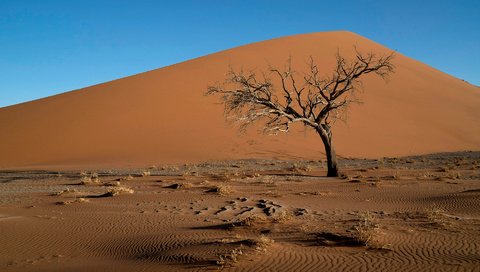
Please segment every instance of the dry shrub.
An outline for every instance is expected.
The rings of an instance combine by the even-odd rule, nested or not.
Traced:
[[[278,198],[282,197],[282,195],[277,191],[268,191],[264,193],[263,194],[263,195],[271,197]]]
[[[134,192],[134,190],[130,188],[126,187],[116,187],[108,191],[105,195],[108,196],[116,196],[122,194],[133,194]]]
[[[185,165],[185,168],[182,174],[180,175],[185,176],[198,176],[200,175],[198,171],[198,166],[194,164],[190,165]]]
[[[100,182],[100,178],[99,180],[98,176],[83,176],[80,181],[80,185],[98,185]]]
[[[242,219],[235,224],[237,226],[242,226],[251,227],[258,224],[262,224],[266,222],[266,218],[258,215],[249,215],[249,216]]]
[[[461,174],[457,171],[451,171],[453,172],[449,172],[447,176],[449,178],[454,180],[459,179],[461,179]]]
[[[295,173],[309,172],[313,170],[313,166],[309,165],[308,163],[300,162],[295,162],[289,170]]]
[[[428,171],[424,172],[426,173],[421,174],[420,173],[418,177],[417,175],[417,179],[428,179],[435,178],[436,176],[430,172]]]
[[[275,241],[272,239],[262,234],[257,238],[258,237],[251,239],[244,239],[236,242],[243,246],[247,246],[254,249],[258,251],[266,251],[266,250],[269,246],[273,245]]]
[[[67,189],[57,192],[51,194],[54,196],[59,196],[65,194],[76,193],[78,192],[74,189],[67,188]]]
[[[274,182],[274,180],[272,176],[268,175],[266,176],[264,176],[260,177],[259,182],[259,183],[264,184],[270,187],[274,187],[277,185]]]
[[[179,171],[179,167],[176,165],[165,165],[161,167],[160,170],[167,171],[172,171],[174,172]]]
[[[272,220],[272,222],[277,223],[284,223],[292,219],[292,214],[287,212],[288,211],[280,211]]]
[[[294,176],[289,176],[284,180],[286,181],[301,182],[305,181],[300,178],[298,178]]]
[[[131,175],[127,175],[129,176],[121,177],[117,180],[119,181],[127,181],[132,180],[135,178]]]
[[[222,239],[221,243],[229,244],[234,243],[240,244],[241,246],[228,251],[227,253],[221,254],[218,255],[218,259],[215,263],[223,268],[228,265],[232,265],[238,262],[240,257],[241,256],[245,255],[249,252],[248,247],[256,251],[261,251],[265,252],[269,246],[274,245],[274,240],[263,235],[258,238],[254,239],[247,239],[236,241],[233,239]]]
[[[379,226],[375,222],[375,220],[372,214],[368,212],[361,214],[361,218],[359,223],[354,227],[354,238],[359,242],[368,247],[374,248],[378,248],[378,242],[376,239],[379,232]]]
[[[303,172],[306,172],[307,170],[305,166],[300,164],[300,163],[295,162],[289,170],[294,173],[298,173],[299,174]]]
[[[69,205],[75,203],[84,203],[89,202],[89,200],[85,198],[76,198],[78,199],[64,201],[56,202],[57,205]]]
[[[218,255],[218,260],[216,261],[217,265],[218,265],[222,267],[229,265],[230,265],[233,263],[237,263],[238,261],[239,256],[240,256],[244,254],[241,248],[236,248],[231,250],[227,253]]]
[[[429,222],[438,226],[445,227],[449,224],[448,223],[446,211],[434,205],[434,206],[431,207],[425,210],[425,213],[427,218]]]
[[[436,171],[441,172],[448,173],[450,169],[448,167],[442,166]]]
[[[227,173],[222,173],[218,174],[214,174],[210,175],[210,178],[214,180],[225,182],[228,182],[232,180],[229,174]]]
[[[220,184],[215,186],[209,190],[207,191],[210,192],[216,193],[222,196],[226,196],[231,194],[233,191],[230,186],[224,185],[225,184]]]
[[[305,191],[303,192],[296,193],[299,195],[302,196],[327,196],[333,194],[329,191],[322,192],[320,191]]]
[[[113,182],[103,183],[103,186],[121,186],[121,183],[118,181]]]
[[[256,241],[255,239],[256,245],[255,249],[261,251],[266,251],[266,250],[269,246],[273,245],[275,241],[272,239],[264,235],[260,235],[260,236]]]

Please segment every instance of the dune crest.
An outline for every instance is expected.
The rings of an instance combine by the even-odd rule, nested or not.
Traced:
[[[361,51],[388,54],[391,50],[354,33],[340,31],[289,36],[238,47],[159,69],[42,99],[0,109],[0,168],[76,168],[93,166],[130,167],[167,163],[177,163],[246,158],[322,158],[323,146],[318,136],[300,128],[290,134],[274,136],[261,135],[253,129],[246,134],[239,134],[235,128],[227,126],[224,120],[222,107],[216,97],[204,97],[207,86],[223,80],[229,65],[236,69],[264,70],[270,65],[282,68],[288,57],[292,56],[294,65],[300,73],[310,55],[321,65],[322,70],[328,73],[334,64],[337,49],[346,56],[352,55],[354,44]],[[387,83],[375,77],[366,77],[361,98],[364,103],[350,107],[347,122],[334,125],[334,143],[340,156],[366,157],[397,156],[461,150],[480,150],[480,89],[410,58],[397,53],[394,63],[398,67]]]

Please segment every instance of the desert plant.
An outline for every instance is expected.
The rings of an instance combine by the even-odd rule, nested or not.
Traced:
[[[78,192],[74,189],[67,188],[67,189],[52,193],[53,196],[59,196],[65,194],[76,193]]]
[[[100,180],[97,175],[95,178],[94,176],[83,176],[80,181],[80,185],[96,185],[100,183]]]
[[[238,221],[233,223],[232,225],[234,226],[247,227],[251,227],[255,225],[265,223],[266,221],[265,217],[264,217],[257,215],[253,214],[255,215],[250,215],[246,217],[245,217]]]
[[[106,196],[116,196],[122,194],[133,194],[134,192],[134,190],[130,188],[119,186],[121,187],[116,187],[110,190],[106,193]]]
[[[114,181],[116,182],[111,182],[103,183],[103,186],[121,186],[121,183],[118,181]]]
[[[220,94],[227,121],[240,124],[240,130],[245,130],[248,126],[257,121],[264,121],[263,128],[264,133],[276,134],[280,132],[288,132],[291,124],[300,123],[313,129],[320,137],[323,143],[327,159],[328,176],[336,178],[339,174],[336,155],[333,145],[331,127],[335,121],[342,118],[341,113],[353,102],[358,102],[356,95],[361,86],[360,78],[371,73],[379,76],[384,79],[395,70],[392,63],[393,53],[383,56],[377,56],[373,53],[363,54],[355,49],[356,54],[354,60],[348,61],[337,51],[336,60],[336,65],[331,76],[323,76],[315,61],[311,58],[308,72],[298,79],[298,75],[292,68],[292,60],[288,61],[286,71],[271,67],[261,80],[252,72],[246,73],[229,70],[226,84],[208,87],[206,94]],[[271,73],[280,81],[280,92],[268,77]]]
[[[284,223],[292,219],[292,214],[285,211],[280,211],[272,220],[273,223]]]
[[[429,223],[433,224],[437,226],[446,227],[448,224],[448,218],[445,210],[436,206],[437,205],[433,205],[425,210],[425,214]]]
[[[207,191],[209,192],[216,193],[222,196],[226,196],[231,194],[233,191],[230,186],[228,186],[223,184],[219,184]]]
[[[89,200],[85,198],[76,198],[78,199],[70,200],[56,202],[57,205],[69,205],[75,203],[84,203],[89,202]]]
[[[372,214],[367,212],[362,214],[358,224],[354,226],[354,238],[359,242],[363,244],[368,247],[376,247],[376,243],[375,238],[379,231],[378,225],[374,222],[374,218]]]
[[[274,244],[275,242],[274,240],[264,235],[260,235],[260,236],[256,241],[255,239],[256,244],[254,245],[256,245],[255,249],[257,250],[264,251],[270,246]]]
[[[218,255],[217,265],[223,267],[227,265],[231,265],[233,263],[237,263],[238,261],[238,257],[242,255],[243,255],[243,253],[242,249],[238,248],[234,248],[236,249],[231,250],[227,253]]]
[[[126,181],[133,180],[134,178],[133,176],[129,174],[129,175],[122,177],[121,177],[116,180],[121,181]]]

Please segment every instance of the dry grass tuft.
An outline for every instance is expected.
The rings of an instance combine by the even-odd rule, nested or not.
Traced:
[[[117,186],[122,186],[120,182],[118,181],[114,181],[116,182],[111,182],[103,183],[103,186],[110,186],[108,187]]]
[[[216,193],[222,196],[227,196],[234,192],[233,191],[230,186],[222,184],[221,184],[214,186],[214,187],[207,191],[208,192]]]
[[[244,239],[239,241],[234,239],[223,239],[219,242],[226,244],[236,244],[241,246],[230,250],[226,253],[218,255],[218,259],[215,263],[223,268],[226,266],[231,266],[239,261],[240,257],[247,254],[250,250],[250,253],[252,249],[256,251],[265,252],[269,246],[274,245],[274,240],[263,235],[258,238],[252,239]]]
[[[99,175],[95,176],[91,175],[93,176],[86,176],[82,177],[80,181],[80,185],[98,185],[100,182],[100,178],[99,180],[98,176]]]
[[[231,265],[238,262],[239,255],[240,256],[244,254],[241,248],[236,248],[231,250],[227,253],[218,255],[218,260],[216,261],[217,265],[221,266],[222,268],[226,266]]]
[[[122,177],[121,177],[116,180],[120,181],[127,181],[132,180],[135,178],[131,175],[126,176]]]
[[[448,172],[447,177],[448,178],[455,180],[457,179],[461,179],[461,174],[457,171],[450,171],[452,172]]]
[[[280,211],[272,220],[273,223],[284,223],[291,220],[293,217],[293,215],[292,214],[287,212],[288,211]]]
[[[231,176],[227,173],[221,173],[219,174],[214,174],[210,175],[210,179],[223,182],[228,182],[232,180]]]
[[[264,176],[262,176],[259,178],[259,182],[260,184],[264,184],[269,187],[274,187],[278,185],[276,183],[275,185],[274,178],[272,176],[268,175]]]
[[[361,215],[361,218],[359,223],[354,227],[354,239],[360,243],[370,248],[383,248],[383,246],[379,246],[378,242],[377,237],[379,233],[379,226],[375,223],[375,219],[371,213],[367,212]]]
[[[251,215],[249,216],[244,218],[234,224],[236,226],[242,226],[251,227],[255,225],[265,223],[266,221],[267,220],[263,217],[258,215]]]
[[[436,171],[441,172],[448,173],[449,172],[449,168],[447,167],[442,166]]]
[[[66,188],[68,189],[63,190],[58,192],[52,193],[52,196],[59,196],[65,194],[77,193],[78,192],[74,189]]]
[[[445,210],[435,206],[433,206],[425,210],[425,213],[427,218],[429,222],[435,225],[442,227],[446,227],[448,224],[448,217]]]
[[[78,198],[73,200],[61,201],[55,203],[58,205],[69,205],[75,203],[84,203],[89,202],[89,200],[85,198]]]
[[[275,243],[276,242],[272,239],[266,236],[262,235],[260,235],[260,236],[256,241],[255,239],[256,245],[255,249],[259,251],[266,251],[267,248]]]
[[[133,194],[134,192],[134,190],[130,188],[126,187],[116,187],[108,191],[105,195],[106,196],[116,196],[122,194]]]

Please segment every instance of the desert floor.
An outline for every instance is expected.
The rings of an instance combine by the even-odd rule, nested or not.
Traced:
[[[244,160],[185,165],[152,166],[147,169],[79,171],[1,171],[0,179],[0,271],[294,271],[480,271],[480,152],[458,152],[399,158],[385,158],[381,160],[341,159],[340,164],[344,174],[343,178],[325,178],[325,161]]]

